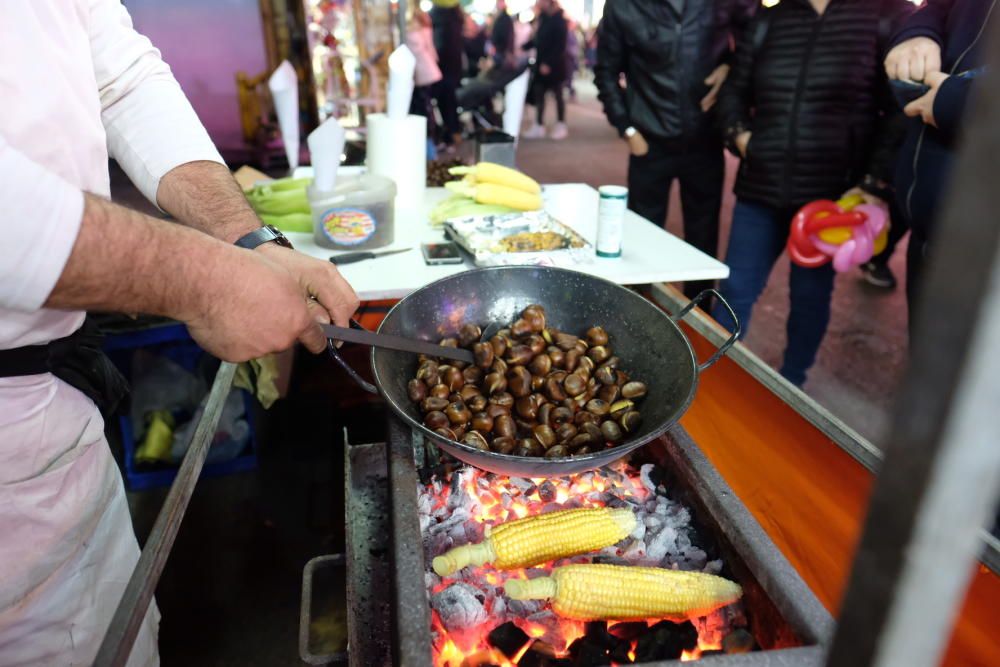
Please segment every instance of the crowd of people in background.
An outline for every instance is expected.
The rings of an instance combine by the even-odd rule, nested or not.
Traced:
[[[685,240],[709,255],[719,256],[719,221],[724,179],[724,148],[739,159],[731,235],[723,256],[731,274],[719,287],[747,333],[755,304],[787,242],[791,219],[797,210],[811,201],[855,195],[886,210],[891,224],[885,249],[860,268],[865,281],[890,289],[897,283],[888,263],[898,242],[909,231],[906,292],[913,322],[915,297],[967,98],[983,74],[978,44],[997,0],[927,0],[919,9],[909,0],[784,0],[766,8],[757,0],[712,0],[698,3],[679,0],[617,0],[607,3],[599,27],[587,33],[565,15],[557,0],[537,0],[531,26],[508,14],[505,0],[484,26],[464,14],[457,0],[435,0],[429,17],[416,9],[408,42],[427,67],[419,67],[415,105],[427,113],[432,99],[441,113],[448,143],[460,140],[455,93],[463,77],[474,78],[494,67],[515,73],[530,66],[528,102],[535,110],[523,139],[566,139],[566,96],[575,97],[573,82],[581,64],[592,70],[605,115],[629,147],[628,181],[630,209],[654,223],[665,225],[672,182],[679,181]],[[792,263],[789,280],[790,307],[782,374],[795,385],[803,384],[829,324],[835,273],[829,264],[810,269]],[[899,103],[889,81],[908,81],[925,86],[916,99]],[[712,313],[723,326],[734,326],[727,310],[716,303]],[[684,291],[692,297],[710,284],[689,283]],[[555,124],[545,124],[550,99],[555,109]]]

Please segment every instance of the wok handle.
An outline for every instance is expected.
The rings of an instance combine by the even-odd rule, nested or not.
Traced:
[[[360,376],[343,358],[334,344],[333,340],[328,339],[327,350],[330,357],[364,390],[375,395],[379,394],[377,387]],[[366,331],[366,329],[352,318],[349,322],[349,327]]]
[[[701,303],[707,296],[714,296],[727,310],[735,324],[734,329],[729,337],[706,362],[698,365],[699,373],[712,366],[737,342],[741,332],[741,325],[732,307],[716,289],[706,289],[700,293],[671,318],[675,323],[683,319],[690,311]]]

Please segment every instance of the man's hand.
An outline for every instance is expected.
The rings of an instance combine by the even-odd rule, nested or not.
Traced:
[[[734,142],[742,158],[746,158],[747,150],[751,137],[751,131],[744,131],[735,137]]]
[[[710,87],[710,91],[701,99],[700,105],[703,112],[707,112],[715,105],[719,91],[727,77],[731,67],[727,64],[719,64],[703,82]]]
[[[938,43],[928,37],[915,37],[899,44],[889,51],[884,63],[886,72],[889,79],[929,83],[928,76],[941,70],[941,48]]]
[[[906,105],[903,110],[904,114],[910,117],[921,117],[924,123],[936,127],[937,125],[934,116],[934,104],[938,90],[943,82],[948,78],[947,74],[938,71],[930,74],[925,77],[924,82],[930,86],[930,90],[922,96]]]
[[[333,264],[309,256],[291,249],[279,246],[274,243],[266,243],[257,247],[254,252],[262,255],[282,268],[299,284],[301,293],[315,307],[318,318],[325,322],[331,322],[340,326],[348,326],[348,322],[359,306],[359,299],[354,291]]]
[[[631,136],[626,136],[625,139],[628,144],[631,155],[638,157],[644,156],[648,153],[649,149],[648,143],[639,131],[635,131]]]
[[[205,285],[196,308],[182,316],[192,336],[201,347],[218,358],[235,362],[244,361],[287,349],[299,340],[313,353],[322,352],[326,346],[326,339],[317,322],[328,319],[325,311],[310,306],[310,301],[299,283],[288,270],[259,253],[228,247],[227,259],[215,267],[211,284]]]

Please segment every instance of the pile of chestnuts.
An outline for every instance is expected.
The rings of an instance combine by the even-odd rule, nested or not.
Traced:
[[[558,458],[582,455],[620,444],[639,428],[641,416],[635,404],[647,394],[647,384],[630,378],[609,344],[608,332],[596,325],[580,337],[547,326],[544,307],[530,304],[513,324],[483,342],[479,325],[463,324],[456,337],[442,339],[440,345],[470,349],[476,358],[474,364],[420,357],[416,377],[408,382],[408,397],[419,406],[425,426],[445,438],[483,450],[520,456]]]

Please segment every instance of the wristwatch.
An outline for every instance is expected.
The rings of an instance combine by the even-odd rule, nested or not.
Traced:
[[[237,246],[251,250],[265,243],[273,241],[280,246],[288,248],[293,248],[292,244],[283,234],[283,233],[271,225],[265,225],[239,238],[235,243]]]
[[[624,136],[626,139],[630,139],[635,136],[638,132],[635,127],[629,126],[624,131]]]

